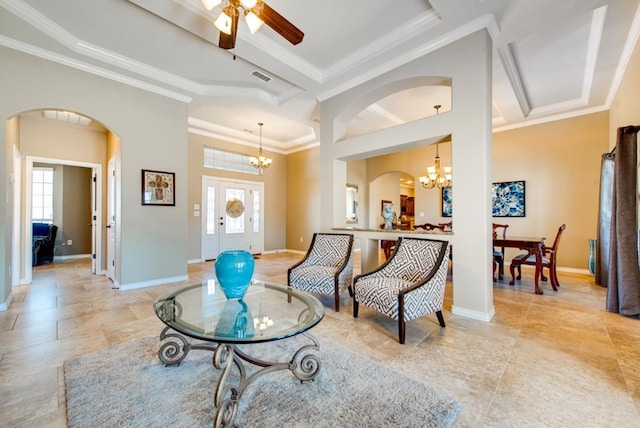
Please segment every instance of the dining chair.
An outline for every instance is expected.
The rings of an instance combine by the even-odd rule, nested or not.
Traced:
[[[540,271],[540,279],[543,281],[547,281],[547,277],[544,276],[543,269],[546,268],[549,270],[549,277],[553,290],[557,290],[560,285],[558,281],[556,270],[557,264],[557,253],[561,235],[566,228],[566,224],[563,224],[558,230],[552,247],[550,248],[543,245],[541,249],[542,263],[542,268]],[[510,268],[512,279],[521,280],[521,265],[536,265],[536,260],[535,255],[531,249],[525,254],[521,254],[513,258]],[[515,269],[518,268],[518,274],[515,278]]]
[[[502,280],[504,276],[504,261],[505,247],[501,247],[500,249],[493,248],[493,281],[496,281],[496,268],[498,268],[498,279]],[[492,223],[493,233],[493,239],[497,239],[499,235],[503,239],[505,239],[507,230],[510,225],[504,224],[500,224]]]
[[[287,280],[288,287],[311,293],[333,295],[335,300],[335,311],[339,312],[340,293],[346,288],[351,296],[353,295],[351,286],[353,275],[353,264],[354,260],[353,241],[353,234],[325,233],[314,233],[310,246],[305,256],[297,263],[288,269]],[[289,303],[292,297],[289,296]]]
[[[386,262],[372,271],[354,277],[353,286],[353,316],[357,319],[360,302],[365,305],[388,317],[398,321],[399,343],[405,344],[406,322],[410,321],[431,313],[436,313],[440,326],[445,327],[442,311],[449,259],[448,260],[449,246],[447,241],[400,237],[395,250]]]

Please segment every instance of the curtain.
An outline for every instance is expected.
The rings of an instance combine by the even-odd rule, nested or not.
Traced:
[[[600,191],[597,238],[595,260],[595,283],[607,288],[607,283],[609,272],[609,259],[610,237],[613,187],[615,152],[615,147],[612,152],[603,154],[601,164]]]
[[[637,152],[637,134],[640,128],[636,126],[618,128],[614,170],[610,231],[610,241],[607,283],[607,293],[606,310],[629,316],[640,316],[640,268],[638,264],[638,256],[637,179],[638,175]]]

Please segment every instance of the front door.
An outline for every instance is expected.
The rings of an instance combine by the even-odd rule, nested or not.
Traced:
[[[203,213],[202,228],[202,259],[209,260],[216,258],[220,251],[232,249],[243,249],[255,254],[262,253],[264,238],[263,228],[264,220],[262,213],[264,206],[264,183],[244,181],[231,181],[209,177],[203,177],[202,198]]]

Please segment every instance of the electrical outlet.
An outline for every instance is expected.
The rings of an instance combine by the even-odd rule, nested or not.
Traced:
[[[67,245],[72,245],[72,240],[68,239],[70,240],[67,240]]]

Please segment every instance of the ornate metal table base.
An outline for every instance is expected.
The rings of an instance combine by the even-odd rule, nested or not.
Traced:
[[[167,366],[180,364],[192,349],[200,349],[213,351],[213,366],[221,371],[215,393],[214,402],[217,409],[214,422],[214,427],[232,427],[237,414],[239,401],[246,388],[257,378],[268,373],[281,370],[290,370],[295,377],[302,382],[312,380],[318,375],[320,368],[320,361],[317,355],[306,352],[319,351],[319,343],[310,333],[302,333],[305,337],[309,338],[312,344],[303,345],[295,352],[289,362],[271,362],[252,357],[240,350],[235,344],[223,343],[218,344],[213,342],[192,344],[181,334],[169,331],[170,327],[165,327],[160,335],[160,340],[164,342],[157,353],[161,362]],[[240,379],[237,385],[230,385],[229,375],[233,365],[229,362],[233,362],[239,371]],[[248,375],[244,361],[260,368]]]

